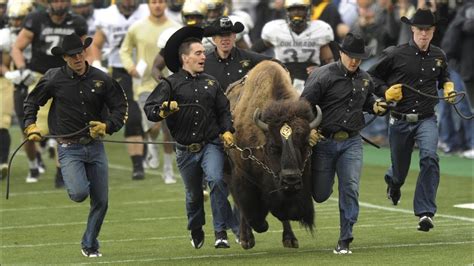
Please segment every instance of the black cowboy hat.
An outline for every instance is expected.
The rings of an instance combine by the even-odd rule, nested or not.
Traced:
[[[211,25],[205,27],[204,32],[204,36],[207,37],[211,37],[216,35],[220,35],[228,33],[239,33],[243,31],[244,30],[244,26],[241,22],[237,22],[233,23],[232,22],[230,18],[226,16],[222,16],[213,21]]]
[[[351,33],[348,33],[343,40],[341,45],[339,45],[339,49],[350,57],[353,58],[362,59],[366,59],[370,56],[371,52],[371,50],[365,46],[365,43],[363,38],[359,35]]]
[[[73,33],[72,34],[65,36],[61,46],[56,46],[51,49],[51,53],[56,56],[63,56],[64,54],[69,55],[73,55],[77,54],[81,52],[85,49],[90,46],[92,42],[92,38],[88,37],[85,39],[84,44],[81,39],[77,34]]]
[[[434,15],[430,10],[426,9],[418,9],[411,19],[409,19],[405,16],[402,16],[400,20],[405,23],[409,25],[417,27],[426,28],[437,25],[439,21],[437,21]]]
[[[165,45],[164,50],[164,60],[166,65],[171,72],[176,72],[180,69],[182,65],[180,61],[179,54],[179,48],[182,43],[187,39],[192,38],[196,38],[200,40],[203,38],[203,34],[204,30],[200,27],[184,26],[175,32],[168,40]]]

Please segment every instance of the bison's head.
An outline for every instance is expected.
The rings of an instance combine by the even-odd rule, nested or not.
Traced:
[[[303,183],[302,176],[306,162],[310,160],[309,156],[310,154],[309,138],[310,130],[317,127],[320,124],[322,117],[321,111],[317,105],[317,116],[314,115],[309,104],[305,100],[299,101],[283,101],[273,102],[266,107],[261,113],[258,108],[254,114],[254,120],[258,127],[262,129],[265,133],[266,139],[265,152],[268,165],[275,175],[278,188],[289,193],[299,191],[302,187]]]

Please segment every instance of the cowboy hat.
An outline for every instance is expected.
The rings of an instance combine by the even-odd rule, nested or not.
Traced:
[[[196,38],[200,40],[202,39],[204,30],[199,27],[185,26],[175,32],[168,40],[165,45],[164,50],[164,60],[166,65],[171,72],[176,72],[180,69],[182,65],[179,56],[179,48],[182,43],[187,39],[192,38]]]
[[[244,26],[241,22],[237,22],[233,23],[230,18],[226,16],[222,16],[212,22],[212,24],[204,29],[204,36],[207,37],[211,37],[217,35],[222,35],[228,33],[239,33],[243,31],[244,30]]]
[[[363,38],[359,35],[351,33],[348,33],[345,37],[342,42],[343,43],[339,45],[340,52],[341,51],[346,54],[350,57],[353,58],[362,59],[366,59],[370,56],[371,52],[371,50],[365,46],[365,43]]]
[[[65,36],[61,46],[56,46],[51,49],[51,53],[56,56],[70,55],[71,56],[77,54],[81,52],[85,49],[90,46],[92,42],[92,38],[88,37],[85,39],[84,44],[81,39],[77,34],[73,33],[72,34]]]
[[[405,23],[412,26],[423,28],[427,28],[433,26],[434,26],[440,21],[437,21],[434,15],[430,10],[426,9],[418,9],[411,19],[409,19],[405,16],[402,16],[400,20],[404,23]]]

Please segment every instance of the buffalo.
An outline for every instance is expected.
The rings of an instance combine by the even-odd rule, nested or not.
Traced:
[[[245,249],[249,249],[255,246],[255,238],[251,229],[259,233],[266,232],[269,228],[266,218],[269,212],[281,221],[283,225],[283,247],[298,248],[298,242],[291,227],[290,220],[297,221],[312,233],[314,226],[314,217],[315,213],[311,193],[312,186],[311,167],[311,148],[308,141],[311,129],[317,128],[322,118],[321,110],[317,107],[317,117],[308,102],[299,99],[299,95],[291,83],[290,75],[286,69],[278,63],[273,61],[263,61],[257,65],[241,80],[230,85],[227,93],[230,103],[234,121],[235,133],[235,148],[227,151],[229,161],[225,170],[227,183],[235,203],[240,211],[240,238],[241,246]]]

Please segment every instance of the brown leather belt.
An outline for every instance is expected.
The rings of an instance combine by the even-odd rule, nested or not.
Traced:
[[[414,113],[416,114],[408,114],[400,113],[395,111],[391,111],[390,115],[394,118],[398,120],[401,120],[414,123],[415,122],[425,119],[434,115],[434,113],[420,114]]]
[[[328,139],[333,139],[337,141],[341,141],[346,140],[355,136],[359,134],[359,132],[355,131],[352,132],[342,131],[343,130],[331,133],[324,133],[323,131],[323,136]]]
[[[188,151],[193,153],[197,153],[201,151],[202,149],[206,144],[206,142],[202,141],[204,142],[197,143],[193,143],[188,145],[184,145],[177,143],[176,146],[177,149],[183,151]]]
[[[86,145],[90,143],[93,139],[92,138],[87,136],[82,136],[84,137],[74,138],[57,138],[57,142],[60,144],[79,144]]]

